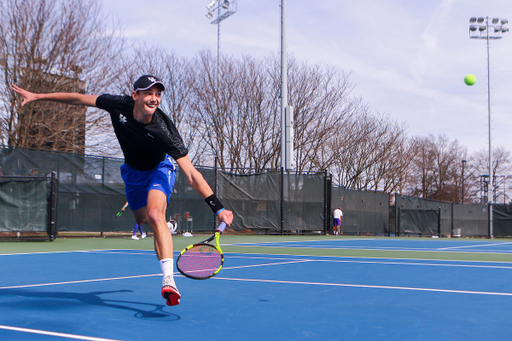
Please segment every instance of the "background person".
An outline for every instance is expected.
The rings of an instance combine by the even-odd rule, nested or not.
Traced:
[[[137,224],[137,222],[135,222],[133,231],[132,235],[132,239],[135,240],[139,240],[139,237],[137,237],[137,232],[140,231],[140,238],[144,239],[147,235],[143,231],[143,229],[141,225]],[[118,217],[120,217],[124,212],[127,206],[129,205],[127,201],[124,206],[122,208],[116,215]]]
[[[340,231],[340,228],[343,216],[343,212],[342,212],[341,208],[338,208],[333,211],[333,234],[335,235],[339,235]]]

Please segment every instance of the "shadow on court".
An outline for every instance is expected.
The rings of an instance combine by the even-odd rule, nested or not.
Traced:
[[[152,304],[140,302],[103,299],[100,295],[119,293],[124,293],[133,292],[132,290],[100,291],[87,293],[69,292],[57,292],[35,291],[24,289],[6,289],[0,291],[0,296],[18,296],[30,298],[45,299],[39,302],[37,301],[27,301],[23,307],[38,308],[42,308],[46,310],[60,310],[64,306],[74,305],[73,301],[77,301],[81,303],[94,306],[98,306],[135,312],[134,317],[139,319],[156,321],[169,322],[180,320],[180,316],[163,311],[166,305]],[[133,307],[140,305],[149,309],[142,309]],[[12,303],[11,304],[19,307],[20,303]],[[4,307],[10,303],[3,303]]]

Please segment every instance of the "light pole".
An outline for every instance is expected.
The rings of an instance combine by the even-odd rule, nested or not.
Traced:
[[[281,170],[292,170],[295,166],[295,160],[293,150],[293,137],[294,133],[293,124],[293,107],[288,105],[288,78],[287,71],[288,67],[287,60],[287,36],[286,23],[287,11],[286,0],[281,0]]]
[[[473,17],[468,21],[470,22],[469,29],[469,37],[472,39],[485,39],[487,43],[487,63],[488,97],[488,122],[489,156],[489,183],[487,191],[488,191],[489,221],[489,230],[490,238],[493,238],[493,214],[492,210],[493,196],[493,181],[492,158],[491,118],[490,71],[489,44],[490,39],[502,39],[502,33],[507,33],[509,29],[503,26],[508,23],[509,20],[497,18],[489,19],[489,17]],[[489,22],[491,19],[491,25]]]
[[[219,80],[220,58],[220,23],[227,18],[233,14],[237,12],[237,0],[212,0],[206,7],[208,11],[206,17],[211,20],[211,24],[218,24],[217,37],[217,92],[219,87]]]

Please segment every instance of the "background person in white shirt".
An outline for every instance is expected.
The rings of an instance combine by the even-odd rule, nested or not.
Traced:
[[[342,208],[338,208],[334,210],[333,215],[333,234],[335,235],[339,235],[340,231],[341,222],[343,217],[343,213],[341,209]]]

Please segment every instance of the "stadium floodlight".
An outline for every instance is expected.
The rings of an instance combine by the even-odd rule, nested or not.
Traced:
[[[217,24],[217,84],[217,88],[219,87],[220,73],[219,75],[220,67],[220,23],[227,18],[233,14],[237,11],[237,0],[213,0],[205,7],[209,10],[206,16],[209,19],[213,19],[210,24]]]
[[[470,18],[469,22],[471,23],[475,23],[477,20],[477,18],[475,17],[471,17],[473,18]]]
[[[476,31],[475,25],[469,25],[469,37],[472,39],[485,39],[487,43],[487,84],[488,88],[487,91],[488,99],[487,97],[488,107],[488,142],[489,146],[488,165],[489,174],[488,178],[487,195],[487,201],[489,209],[489,232],[490,238],[494,238],[493,231],[493,210],[492,205],[494,201],[493,189],[494,177],[492,165],[492,140],[491,117],[491,97],[490,72],[489,39],[501,39],[503,33],[509,32],[509,28],[502,26],[508,23],[508,19],[493,18],[489,24],[489,17],[478,17],[477,22],[481,24],[485,21],[485,25],[480,25],[479,27],[480,35],[471,34]],[[470,23],[471,23],[474,18],[470,18]]]

